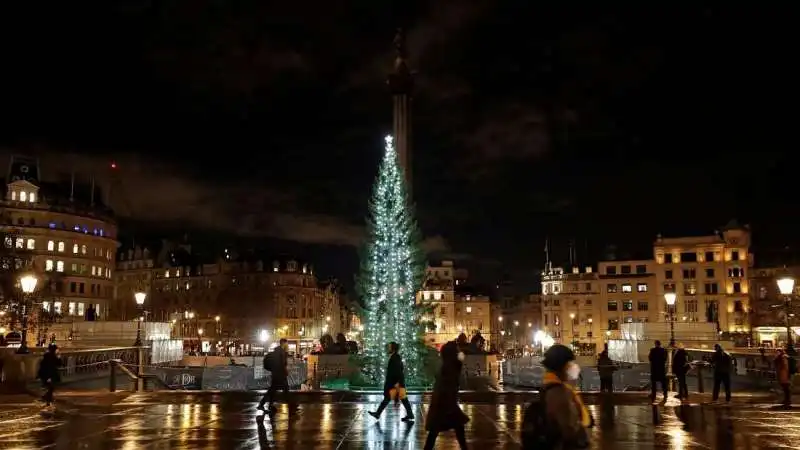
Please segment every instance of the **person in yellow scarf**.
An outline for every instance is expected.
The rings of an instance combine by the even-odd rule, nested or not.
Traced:
[[[579,378],[580,374],[580,368],[576,362],[574,353],[568,348],[562,345],[557,344],[550,347],[545,353],[542,363],[547,370],[543,378],[543,387],[542,392],[545,409],[546,421],[557,429],[555,434],[562,450],[586,448],[590,445],[587,429],[594,425],[593,418],[584,404],[578,392],[570,383]]]

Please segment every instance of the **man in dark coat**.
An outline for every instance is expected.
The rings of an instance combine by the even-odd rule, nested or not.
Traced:
[[[378,410],[374,412],[370,411],[369,414],[376,419],[378,419],[391,400],[391,390],[398,387],[405,388],[404,371],[402,360],[399,354],[399,344],[395,342],[390,342],[387,347],[390,356],[387,368],[384,386],[384,398],[379,406]],[[414,415],[410,404],[407,398],[402,398],[401,400],[406,412],[406,416],[402,420],[408,422],[414,421]]]
[[[60,380],[60,373],[61,361],[57,353],[57,346],[54,344],[50,344],[47,351],[44,355],[39,367],[37,376],[41,381],[45,391],[42,399],[48,408],[54,403],[54,390],[55,386]]]
[[[459,343],[450,341],[441,348],[442,367],[436,379],[425,423],[428,434],[425,445],[423,450],[433,450],[438,433],[451,429],[455,430],[456,437],[461,449],[466,449],[465,426],[469,419],[463,412],[458,404],[459,383],[463,365],[464,354],[459,348]]]
[[[662,387],[664,395],[664,401],[666,401],[668,397],[668,390],[666,373],[667,355],[667,351],[661,345],[660,341],[656,339],[655,345],[651,350],[649,354],[650,368],[651,375],[650,379],[651,383],[651,402],[655,402],[656,396],[656,383],[660,383]]]
[[[270,386],[264,396],[259,403],[258,409],[263,410],[266,403],[270,403],[268,408],[272,413],[276,409],[273,404],[276,393],[278,389],[282,390],[285,397],[288,393],[289,384],[288,381],[288,360],[287,355],[288,341],[283,337],[279,342],[279,346],[273,350],[274,354],[272,361],[273,366],[268,368],[271,372],[272,377]]]
[[[719,397],[720,384],[724,385],[726,397],[726,402],[730,402],[731,398],[731,382],[732,360],[730,355],[722,349],[722,348],[719,344],[715,344],[715,353],[713,354],[711,363],[714,370],[714,384],[712,398],[713,401],[717,401]]]
[[[608,344],[605,344],[603,352],[601,352],[598,358],[597,367],[600,379],[600,391],[603,392],[613,393],[613,374],[617,369],[610,357],[608,353]]]
[[[688,354],[681,343],[678,347],[673,356],[673,372],[676,377],[678,385],[678,391],[677,398],[684,400],[688,399],[687,373],[690,368]]]

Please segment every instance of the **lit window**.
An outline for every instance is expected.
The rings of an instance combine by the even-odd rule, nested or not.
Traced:
[[[472,307],[467,305],[465,309],[467,313],[471,313],[472,311]]]
[[[78,246],[79,245],[75,244],[73,246],[73,254],[78,254]]]
[[[58,244],[58,251],[60,252],[64,252],[65,250],[65,243],[62,241],[61,240]]]
[[[52,271],[54,266],[54,264],[53,260],[46,260],[45,269],[47,271]]]
[[[20,201],[24,202],[27,201],[27,193],[25,191],[21,191],[23,192],[20,192]]]
[[[62,261],[57,261],[56,266],[56,270],[59,272],[64,272],[64,262]]]
[[[92,276],[95,276],[96,274],[96,266],[91,266],[91,272]]]
[[[71,271],[74,273],[78,271],[78,267],[77,263],[72,263],[71,266]]]
[[[11,196],[11,198],[14,202],[15,201],[17,197],[16,193],[17,195],[16,191],[12,191]]]
[[[75,310],[76,305],[75,302],[69,302],[68,305],[68,315],[75,315]]]
[[[81,248],[81,253],[85,255],[87,252],[87,247],[86,245],[82,245]]]
[[[47,248],[48,251],[54,251],[55,245],[54,241],[48,241]]]
[[[638,283],[637,286],[637,292],[647,292],[647,288],[648,288],[646,283]]]
[[[49,313],[50,309],[50,303],[46,301],[44,301],[43,303],[42,301],[42,306],[43,310],[48,311]]]
[[[627,284],[622,284],[622,292],[625,293],[630,293],[632,292],[632,288],[631,284],[629,284],[625,283]]]
[[[35,240],[33,239],[28,239],[27,242],[27,249],[32,250],[36,249],[35,248]]]
[[[62,312],[62,302],[54,302],[53,307],[54,313],[59,314],[63,313]]]
[[[77,315],[81,316],[84,315],[85,309],[85,304],[83,303],[78,303],[77,314]]]
[[[24,240],[21,238],[17,238],[15,243],[15,247],[19,249],[25,248],[24,247]]]
[[[34,203],[36,198],[36,194],[32,192],[29,196],[29,202]]]
[[[169,275],[169,270],[166,270],[165,273],[164,277],[167,278],[169,278],[170,274]]]

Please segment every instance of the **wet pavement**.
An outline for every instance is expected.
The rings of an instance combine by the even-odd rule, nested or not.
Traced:
[[[338,394],[297,396],[297,404],[291,408],[282,404],[274,416],[265,418],[255,407],[258,397],[252,394],[149,394],[118,397],[113,402],[93,402],[91,396],[67,400],[59,406],[54,415],[43,415],[39,406],[26,396],[0,402],[0,448],[105,449],[254,449],[262,448],[305,449],[422,449],[425,437],[424,418],[427,407],[419,396],[410,396],[418,421],[412,425],[402,424],[403,409],[390,406],[378,422],[365,413],[375,408],[380,400],[378,395],[344,396]],[[765,403],[738,403],[731,405],[679,404],[672,399],[667,405],[631,404],[617,405],[601,403],[589,406],[598,424],[592,431],[594,449],[763,449],[800,448],[800,409],[784,410]],[[504,397],[502,405],[483,402],[463,404],[463,409],[472,418],[466,429],[471,449],[519,449],[519,429],[524,408],[521,397]],[[458,448],[453,435],[446,432],[437,441],[437,449]]]

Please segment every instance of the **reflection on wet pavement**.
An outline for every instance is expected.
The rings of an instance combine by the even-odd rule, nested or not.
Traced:
[[[255,409],[257,398],[221,395],[198,397],[183,395],[147,399],[135,396],[113,406],[62,406],[52,417],[42,415],[36,404],[0,405],[0,448],[33,448],[220,449],[278,448],[283,449],[421,449],[425,438],[424,419],[427,408],[418,398],[411,398],[418,421],[411,426],[401,422],[402,408],[389,407],[378,422],[366,415],[366,411],[374,409],[381,398],[372,396],[354,401],[334,402],[335,398],[307,398],[292,407],[281,405],[273,417],[265,417]],[[800,444],[800,409],[784,410],[768,405],[706,405],[668,406],[599,404],[590,407],[598,426],[592,430],[593,448],[634,449],[684,449],[791,448]],[[519,430],[524,408],[522,403],[491,404],[475,403],[462,406],[471,419],[466,431],[472,449],[519,448]],[[445,433],[437,442],[438,449],[458,448],[454,436]]]

